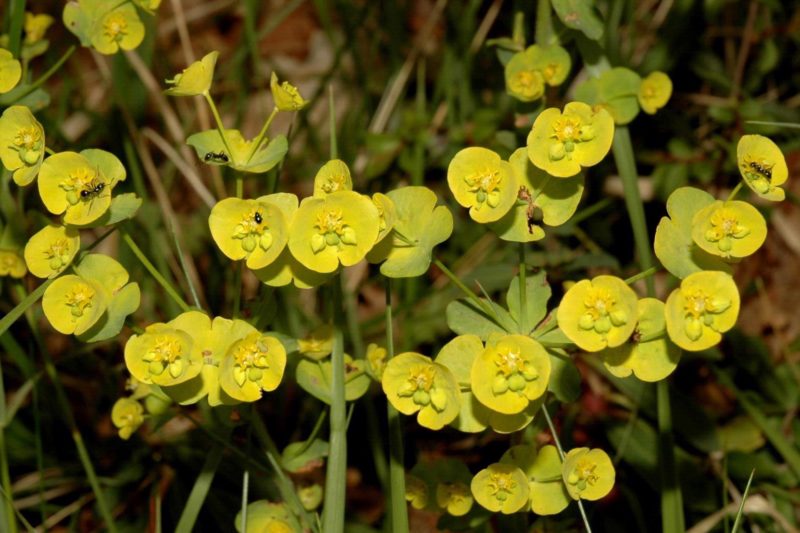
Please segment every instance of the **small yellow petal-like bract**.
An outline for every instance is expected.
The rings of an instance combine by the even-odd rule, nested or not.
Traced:
[[[51,224],[42,229],[30,238],[24,249],[24,258],[30,273],[40,278],[54,278],[69,266],[79,249],[80,245],[80,237],[77,229],[67,226]]]
[[[694,216],[692,222],[692,237],[695,244],[708,253],[725,258],[739,259],[750,255],[756,252],[766,240],[767,230],[766,221],[757,209],[748,203],[741,201],[716,201],[697,212]]]
[[[474,499],[471,493],[470,486],[465,483],[456,481],[452,482],[441,482],[436,485],[436,499],[438,507],[447,511],[451,516],[464,516],[469,512],[473,505]]]
[[[343,190],[331,193],[322,198],[308,197],[303,200],[295,214],[291,225],[288,246],[294,258],[307,268],[316,272],[325,273],[334,272],[340,265],[351,266],[362,260],[375,243],[378,235],[380,222],[378,210],[370,198],[355,192]]]
[[[545,81],[543,74],[538,70],[535,61],[535,50],[539,48],[536,44],[525,50],[514,54],[505,66],[505,73],[506,91],[512,96],[523,102],[531,102],[541,98],[544,93]]]
[[[388,362],[383,372],[382,387],[390,403],[400,412],[407,415],[418,413],[417,420],[419,424],[430,429],[438,430],[455,419],[459,412],[459,392],[458,385],[453,375],[447,367],[433,362],[430,358],[414,352],[407,352],[396,356]]]
[[[510,164],[502,160],[498,154],[491,150],[479,147],[470,147],[461,150],[453,158],[448,166],[447,179],[450,189],[459,204],[470,209],[470,217],[477,222],[484,223],[497,221],[510,211],[516,200],[519,187]]]
[[[274,391],[281,382],[286,364],[286,351],[281,342],[274,337],[257,332],[253,332],[231,345],[223,359],[220,368],[220,384],[223,390],[233,398],[246,402],[251,402],[260,399],[263,391]]]
[[[6,109],[0,118],[0,157],[4,167],[13,173],[13,179],[17,185],[26,186],[34,180],[40,169],[45,155],[45,136],[43,127],[35,118],[28,107],[16,105]]]
[[[475,358],[471,370],[470,378],[473,394],[483,405],[497,412],[510,415],[522,412],[527,408],[530,402],[539,398],[546,392],[551,370],[550,357],[541,345],[529,337],[521,335],[507,335],[487,344],[482,353]]]
[[[737,146],[737,163],[741,174],[748,187],[761,197],[771,201],[782,201],[785,197],[785,191],[780,187],[788,178],[788,168],[783,154],[778,146],[769,138],[759,135],[743,135]]]
[[[187,332],[163,323],[156,323],[148,326],[142,334],[132,336],[125,345],[124,356],[127,367],[132,376],[144,383],[168,386],[176,385],[188,381],[201,373],[203,357],[199,348],[193,343],[193,339]]]
[[[200,60],[193,63],[172,79],[165,82],[174,86],[166,90],[165,94],[177,96],[191,96],[204,95],[208,94],[212,83],[216,62],[219,55],[219,51],[212,51]]]
[[[478,504],[490,511],[505,514],[511,514],[519,511],[525,507],[529,500],[529,484],[525,473],[514,464],[494,463],[476,474],[471,483],[471,491]]]
[[[126,3],[112,9],[94,20],[89,30],[88,35],[92,45],[98,52],[108,55],[114,54],[121,50],[132,50],[138,47],[144,39],[145,29],[135,7],[131,3]]]
[[[297,111],[305,107],[309,102],[301,96],[297,88],[286,81],[280,84],[277,75],[274,71],[271,75],[270,87],[276,108],[281,111]]]
[[[575,500],[599,500],[608,494],[614,486],[616,473],[613,465],[608,455],[602,449],[591,449],[583,447],[570,450],[566,455],[562,468],[562,476],[569,495]]]
[[[616,347],[626,342],[635,329],[637,314],[637,295],[622,279],[612,276],[602,275],[589,280],[582,280],[572,286],[565,294],[559,306],[557,314],[559,327],[568,338],[584,351],[595,352],[608,347]]]
[[[30,12],[26,12],[24,21],[25,43],[29,45],[34,44],[43,39],[45,33],[55,20],[52,16],[45,14],[35,14]]]
[[[14,58],[10,51],[0,48],[0,94],[6,93],[15,87],[20,82],[22,70],[20,62]]]
[[[16,250],[12,250],[0,249],[0,277],[7,276],[18,279],[24,277],[27,271],[25,262]]]
[[[556,108],[548,108],[539,114],[527,139],[528,156],[533,164],[555,177],[570,177],[579,173],[582,167],[594,166],[604,158],[610,149],[614,134],[614,121],[611,115],[601,107],[594,108],[583,102],[569,102],[562,112]]]
[[[42,307],[45,315],[53,328],[61,333],[79,335],[89,329],[100,319],[108,304],[106,290],[92,282],[75,275],[65,275],[58,278],[46,289],[42,299]]]
[[[352,177],[348,166],[344,161],[337,159],[333,159],[324,164],[317,173],[314,179],[314,189],[313,196],[318,197],[323,197],[331,193],[344,190],[352,191],[353,187]]]
[[[654,71],[642,80],[637,97],[642,110],[646,113],[650,114],[654,114],[667,103],[672,93],[672,81],[665,73],[658,71]]]
[[[690,351],[700,351],[716,345],[721,339],[721,334],[731,329],[736,323],[740,306],[739,292],[731,275],[718,271],[700,271],[689,275],[683,279],[679,288],[674,290],[668,297],[665,308],[665,316],[667,332],[671,340],[683,349]]]
[[[127,441],[133,433],[140,427],[144,420],[144,410],[141,403],[130,398],[119,398],[112,407],[111,417],[112,423],[118,430],[120,438]]]

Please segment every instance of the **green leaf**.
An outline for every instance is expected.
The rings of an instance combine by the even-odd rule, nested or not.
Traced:
[[[310,394],[328,405],[331,403],[331,393],[332,365],[330,357],[320,362],[304,358],[297,365],[295,378],[299,386]],[[349,356],[345,354],[345,367],[346,371],[345,382],[345,401],[353,401],[364,395],[370,386],[371,380],[366,372],[363,360],[354,360]]]
[[[502,334],[516,333],[518,326],[508,311],[484,298],[479,299],[487,305],[491,305],[498,318],[497,322],[488,315],[484,309],[471,300],[467,299],[460,299],[450,302],[446,309],[447,324],[453,332],[464,335],[471,334],[477,335],[481,340],[486,341],[490,335],[495,333]]]
[[[200,160],[210,165],[227,166],[243,172],[254,173],[265,173],[280,162],[288,151],[288,143],[285,135],[278,135],[252,154],[254,140],[245,140],[239,130],[233,129],[225,129],[225,135],[226,145],[217,129],[213,129],[193,134],[187,138],[187,144],[194,148]],[[209,155],[221,154],[225,158],[211,157]]]
[[[17,412],[27,398],[33,388],[38,380],[39,376],[38,374],[24,382],[10,398],[10,401],[6,404],[5,409],[4,418],[0,422],[0,426],[5,429],[13,420]]]
[[[86,343],[106,340],[117,336],[122,329],[127,317],[139,308],[141,295],[138,283],[133,282],[127,285],[115,295],[113,297],[105,312],[98,321],[89,330],[78,336],[79,340]]]
[[[50,94],[44,89],[40,87],[32,91],[28,94],[25,94],[30,88],[30,84],[20,84],[10,91],[0,96],[0,107],[5,107],[11,105],[20,105],[28,107],[32,112],[36,112],[47,107],[51,102]],[[20,98],[24,94],[26,95]]]
[[[81,228],[92,228],[109,226],[125,220],[132,219],[137,213],[142,204],[143,200],[135,195],[135,193],[125,193],[114,197],[108,210],[100,217],[96,220],[86,225],[78,226]]]
[[[529,335],[547,314],[547,303],[551,296],[551,289],[543,270],[526,278],[526,324],[520,324],[520,311],[521,307],[519,285],[519,278],[515,276],[511,281],[507,294],[507,305],[511,316],[519,326],[517,331],[524,335]]]
[[[590,39],[595,41],[599,41],[603,35],[603,22],[595,12],[593,0],[552,0],[552,4],[559,18],[567,27],[580,31]]]
[[[329,443],[320,439],[315,439],[310,443],[305,441],[292,443],[287,446],[282,452],[280,461],[283,467],[289,472],[296,473],[304,469],[312,462],[327,457],[329,449]]]
[[[744,512],[744,508],[755,472],[755,468],[751,473],[741,499],[740,505],[732,528],[730,533],[737,533],[740,528],[742,519]]]
[[[616,125],[625,125],[632,121],[639,112],[638,93],[642,78],[632,70],[621,67],[616,67],[602,73],[599,78],[591,78],[578,87],[575,92],[575,99],[594,105],[602,105],[611,113]]]

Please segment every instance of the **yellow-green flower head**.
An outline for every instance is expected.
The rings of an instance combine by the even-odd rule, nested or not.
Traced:
[[[293,256],[306,267],[316,272],[325,273],[334,272],[340,265],[351,266],[361,261],[375,243],[379,230],[379,217],[377,208],[370,198],[352,191],[337,191],[322,198],[308,197],[302,200],[291,224],[288,246]]]
[[[12,172],[15,183],[21,186],[26,186],[34,180],[41,167],[45,152],[45,138],[44,129],[26,106],[12,106],[5,110],[0,118],[0,157],[5,168]]]
[[[233,344],[228,350],[220,367],[220,383],[224,391],[233,398],[241,401],[250,402],[260,399],[263,391],[271,391],[276,389],[281,382],[286,364],[286,350],[278,339],[255,331]]]
[[[133,0],[135,4],[146,11],[151,13],[158,9],[162,0]]]
[[[0,249],[0,277],[8,276],[19,279],[25,276],[27,271],[25,262],[16,250],[10,250]]]
[[[457,516],[464,516],[471,510],[474,500],[469,485],[458,481],[452,482],[439,482],[436,486],[436,502],[439,507],[446,510],[450,515]]]
[[[206,95],[208,94],[212,83],[216,62],[219,55],[219,51],[212,51],[200,60],[195,62],[171,79],[165,82],[175,86],[166,90],[165,94],[177,96],[189,96]]]
[[[306,511],[315,511],[322,503],[324,494],[323,491],[323,487],[317,483],[302,486],[297,489],[297,495],[303,507]]]
[[[571,500],[562,480],[562,464],[560,456],[555,446],[549,445],[542,446],[538,451],[534,445],[517,445],[512,447],[503,455],[500,462],[518,467],[526,474],[529,483],[531,510],[538,515],[551,515],[558,514],[566,508]]]
[[[275,260],[284,248],[288,240],[288,224],[280,208],[272,203],[267,195],[255,200],[246,200],[238,198],[227,198],[217,203],[212,210],[209,217],[209,225],[213,239],[222,252],[229,258],[235,260],[245,259],[248,268],[253,269],[264,268]]]
[[[387,362],[388,353],[386,349],[374,343],[370,343],[367,347],[366,351],[367,367],[368,373],[374,378],[379,381],[381,381]]]
[[[344,161],[337,159],[332,159],[322,166],[315,176],[313,194],[314,197],[324,197],[329,194],[339,191],[352,191],[353,185],[351,174],[349,169]]]
[[[417,420],[419,424],[430,429],[438,430],[455,419],[459,411],[459,392],[458,385],[450,370],[442,365],[433,362],[430,358],[414,352],[406,352],[393,357],[385,367],[382,380],[382,388],[389,401],[399,412],[408,415],[418,412]]]
[[[397,209],[392,199],[386,195],[380,193],[376,193],[372,195],[372,200],[378,210],[379,218],[379,233],[376,242],[383,240],[393,228],[397,219]]]
[[[735,325],[738,315],[740,304],[739,292],[733,279],[729,274],[717,271],[701,271],[689,275],[683,279],[679,288],[674,290],[667,299],[665,310],[665,316],[667,332],[671,340],[680,347],[689,351],[700,351],[716,345],[721,339],[721,334],[729,330]]]
[[[72,261],[80,247],[80,237],[78,231],[72,227],[50,224],[32,236],[26,245],[24,251],[25,263],[32,274],[40,278],[53,278],[62,272]]]
[[[570,177],[579,173],[581,168],[595,165],[603,159],[610,149],[614,132],[614,121],[608,111],[600,107],[594,108],[582,102],[570,102],[565,107],[563,113],[556,108],[548,108],[538,115],[527,139],[528,156],[533,164],[555,177]]]
[[[785,191],[780,187],[788,178],[788,168],[783,154],[776,144],[768,138],[760,135],[744,135],[740,140],[737,146],[737,163],[741,174],[746,184],[757,194],[763,198],[773,201],[782,201],[785,197]]]
[[[633,373],[638,379],[648,382],[654,382],[664,379],[674,371],[680,358],[681,352],[676,346],[665,338],[665,306],[663,302],[654,298],[643,298],[638,301],[638,319],[635,333],[630,340],[621,346],[604,350],[602,354],[606,368],[616,377],[627,377]]]
[[[469,147],[458,152],[448,166],[447,179],[451,191],[459,204],[470,209],[469,214],[472,219],[480,223],[494,222],[502,217],[510,210],[517,198],[518,185],[510,164],[502,160],[498,154],[491,150],[479,147]]]
[[[570,450],[565,457],[562,469],[562,476],[569,495],[575,500],[588,500],[592,501],[600,499],[607,495],[613,487],[615,482],[615,469],[608,455],[602,449],[591,449],[583,447]]]
[[[421,510],[426,508],[430,502],[430,498],[427,483],[420,478],[411,474],[405,474],[405,498],[411,505],[414,509]]]
[[[143,407],[138,401],[128,398],[119,398],[112,407],[111,418],[113,425],[118,429],[119,437],[124,440],[128,440],[133,433],[141,426],[144,420],[144,411]]]
[[[506,91],[512,96],[523,102],[530,102],[541,98],[544,93],[545,81],[543,73],[538,70],[535,59],[536,51],[539,47],[534,45],[524,51],[514,54],[505,66],[505,73]]]
[[[51,26],[54,21],[53,17],[47,14],[34,14],[30,12],[26,12],[24,21],[25,43],[29,45],[34,44],[42,40],[47,29]]]
[[[238,533],[299,533],[304,531],[292,513],[284,503],[272,503],[265,500],[259,500],[251,503],[247,506],[247,521],[246,528],[242,528],[242,512],[238,513],[235,519],[235,528]]]
[[[637,295],[622,279],[612,276],[602,275],[589,280],[582,280],[572,286],[565,294],[558,309],[557,315],[559,327],[568,338],[584,351],[595,352],[608,347],[620,346],[630,337],[636,327],[637,307]]]
[[[47,158],[42,165],[39,175],[38,183],[39,193],[46,208],[52,213],[57,215],[64,214],[64,223],[71,225],[86,225],[96,220],[107,211],[111,203],[112,190],[118,182],[126,178],[125,168],[116,156],[106,151],[95,149],[86,149],[79,154],[74,152],[62,152]]]
[[[168,324],[158,323],[148,326],[143,334],[132,336],[125,345],[124,355],[127,368],[135,378],[145,383],[152,383],[165,386],[176,385],[192,379],[201,372],[203,359],[202,354],[187,332],[172,327]]]
[[[571,59],[569,54],[566,49],[558,45],[552,45],[544,47],[534,45],[535,52],[534,57],[534,65],[541,73],[546,83],[551,86],[557,86],[562,84],[568,75],[571,68]]]
[[[280,111],[297,111],[305,107],[309,102],[301,96],[297,88],[286,81],[280,84],[277,76],[275,72],[271,73],[270,87],[275,105]]]
[[[766,221],[756,208],[746,202],[740,201],[716,201],[695,213],[692,224],[692,238],[699,247],[707,252],[721,257],[738,259],[755,253],[762,245],[766,239],[767,231]]]
[[[328,324],[324,324],[314,329],[303,339],[297,339],[298,351],[304,356],[314,360],[320,360],[326,358],[332,353],[334,333],[334,328]]]
[[[0,94],[8,92],[16,86],[20,80],[22,71],[20,62],[14,58],[10,51],[0,48]]]
[[[507,335],[487,344],[483,352],[475,358],[471,370],[472,392],[481,403],[493,410],[505,414],[517,414],[527,408],[530,402],[539,398],[546,392],[551,370],[550,357],[541,345],[529,337],[521,335]]]
[[[520,511],[527,503],[529,499],[529,487],[528,480],[524,472],[514,465],[499,463],[495,463],[477,473],[471,483],[471,491],[478,504],[490,511],[510,514]]]
[[[126,3],[104,13],[93,21],[88,33],[88,37],[92,45],[98,52],[108,55],[114,54],[121,50],[132,50],[138,47],[144,39],[145,29],[134,5],[130,3]]]
[[[656,71],[650,74],[642,80],[638,93],[638,100],[641,107],[644,112],[650,114],[654,114],[667,103],[671,96],[672,92],[672,81],[664,72]]]
[[[61,333],[79,335],[91,328],[100,318],[108,306],[108,297],[105,290],[90,280],[85,280],[77,275],[64,275],[55,280],[46,290],[42,299],[42,307],[45,315],[53,328]]]

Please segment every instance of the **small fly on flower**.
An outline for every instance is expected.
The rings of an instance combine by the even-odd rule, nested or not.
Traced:
[[[204,161],[209,162],[218,162],[227,163],[229,160],[228,156],[226,155],[224,151],[220,151],[219,153],[211,152],[206,153],[204,157]]]

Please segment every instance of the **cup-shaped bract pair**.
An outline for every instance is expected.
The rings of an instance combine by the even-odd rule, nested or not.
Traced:
[[[528,502],[530,497],[530,489],[527,477],[523,471],[513,464],[495,463],[477,473],[471,481],[471,490],[476,502],[489,511],[505,514],[511,514],[522,510]]]
[[[546,445],[538,449],[532,445],[517,445],[510,448],[501,458],[500,463],[516,466],[524,472],[528,479],[530,510],[539,515],[554,515],[564,510],[570,502],[570,497],[562,478],[562,462],[558,451],[554,445]]]
[[[637,295],[622,279],[612,276],[602,275],[589,280],[581,280],[571,287],[565,294],[558,308],[557,315],[559,327],[568,338],[580,348],[590,353],[619,346],[628,340],[634,331],[637,321]]]
[[[144,408],[140,402],[130,398],[119,398],[112,407],[111,418],[113,425],[117,428],[120,439],[128,440],[133,433],[139,428],[144,421]]]
[[[79,233],[74,227],[51,224],[42,229],[31,237],[25,247],[24,252],[25,261],[30,272],[35,276],[41,278],[51,278],[55,277],[67,268],[77,253],[80,247],[80,238]]]
[[[732,328],[736,323],[740,306],[740,296],[735,283],[729,274],[718,271],[703,271],[691,274],[682,280],[680,287],[672,292],[666,301],[665,314],[667,332],[671,340],[683,349],[690,351],[697,351],[709,348],[720,342],[722,334]]]
[[[453,516],[463,516],[471,510],[474,500],[470,488],[470,484],[473,477],[466,465],[458,459],[446,458],[438,458],[433,461],[419,461],[406,476],[406,498],[414,508],[438,512],[444,511]]]
[[[658,71],[654,71],[642,80],[639,89],[637,97],[642,110],[648,114],[654,114],[668,102],[672,93],[672,81],[665,73]]]
[[[448,166],[447,177],[448,184],[457,202],[464,207],[469,208],[470,217],[477,222],[482,223],[495,222],[507,214],[517,199],[519,185],[510,164],[493,151],[482,147],[470,147],[461,150],[453,158]]]
[[[6,49],[0,48],[0,94],[8,92],[18,84],[21,78],[22,71],[20,62]]]
[[[767,228],[765,219],[756,208],[746,202],[740,201],[722,201],[718,200],[700,210],[694,215],[692,225],[692,239],[702,249],[710,254],[719,256],[725,259],[739,259],[750,255],[756,252],[766,240]]]
[[[298,89],[287,81],[280,83],[278,79],[277,74],[272,72],[270,82],[270,87],[274,102],[276,108],[281,111],[298,111],[310,103],[301,96]]]
[[[761,197],[771,201],[782,201],[785,197],[785,192],[780,186],[785,183],[788,178],[788,170],[784,155],[775,143],[768,138],[760,135],[744,135],[739,141],[737,148],[737,164],[744,181],[751,190]]]
[[[145,28],[133,3],[125,2],[109,2],[105,0],[80,0],[68,2],[65,6],[63,13],[63,21],[66,27],[81,40],[82,45],[94,47],[98,52],[108,55],[114,54],[121,50],[132,50],[138,47],[144,39]]]
[[[260,399],[264,391],[272,391],[276,389],[282,380],[286,364],[286,352],[281,342],[276,338],[257,331],[249,334],[245,337],[233,343],[227,352],[220,366],[220,384],[225,392],[235,399],[246,402],[251,402]]]
[[[315,176],[313,186],[313,197],[324,198],[326,195],[340,191],[353,191],[353,183],[350,170],[344,161],[338,159],[334,159],[327,162],[320,168]]]
[[[45,133],[43,127],[35,118],[27,106],[14,105],[5,110],[0,118],[0,157],[4,167],[13,173],[13,179],[17,185],[26,186],[34,180],[39,172],[45,153]]]
[[[288,151],[288,141],[284,135],[278,135],[270,140],[266,137],[259,139],[245,139],[242,133],[235,129],[224,129],[224,138],[219,129],[212,129],[193,134],[187,138],[187,144],[194,148],[199,158],[206,164],[214,166],[226,166],[242,172],[253,174],[261,174],[267,172],[280,162]]]
[[[583,102],[570,102],[564,108],[563,112],[556,108],[548,108],[541,112],[534,122],[532,129],[527,139],[528,156],[533,164],[555,177],[561,178],[574,176],[579,173],[582,167],[594,166],[604,158],[610,149],[614,134],[614,120],[608,112],[600,106],[594,108]]]
[[[569,450],[564,458],[562,469],[563,480],[570,497],[575,500],[586,500],[593,501],[601,499],[611,491],[614,485],[616,473],[613,465],[608,455],[602,449],[591,449],[584,447]]]
[[[155,323],[146,327],[144,333],[131,336],[125,345],[124,356],[127,367],[132,376],[143,383],[164,386],[176,385],[189,380],[198,375],[202,368],[203,356],[199,346],[185,329],[179,329],[168,323]]]
[[[459,411],[459,391],[458,384],[448,368],[432,361],[429,357],[413,352],[406,352],[393,357],[385,367],[382,379],[382,388],[392,406],[400,412],[407,415],[418,413],[417,420],[419,424],[430,429],[438,430],[455,419]]]
[[[63,215],[64,224],[81,226],[92,223],[104,214],[111,204],[112,190],[118,183],[126,179],[126,170],[118,158],[107,151],[96,149],[89,149],[79,152],[62,152],[47,158],[40,169],[38,183],[39,193],[46,208],[53,214]]]
[[[176,74],[173,78],[165,81],[172,86],[164,92],[166,94],[176,96],[195,96],[208,94],[212,83],[216,63],[219,55],[219,51],[212,51],[206,55],[200,60],[195,62],[190,65],[180,73]]]
[[[534,101],[543,95],[545,84],[552,86],[560,85],[565,79],[571,67],[571,60],[567,51],[558,45],[546,46],[533,45],[522,51],[514,54],[505,66],[506,91],[512,96],[524,102]]]
[[[13,278],[19,279],[24,277],[27,271],[25,262],[18,252],[17,250],[5,249],[0,249],[0,277],[9,276]]]
[[[281,207],[280,200],[276,200],[276,195],[267,195],[254,200],[235,198],[227,198],[219,202],[212,208],[209,218],[209,225],[213,239],[222,252],[232,260],[245,260],[247,267],[253,270],[263,268],[275,261],[285,247],[289,237],[289,223]]]

